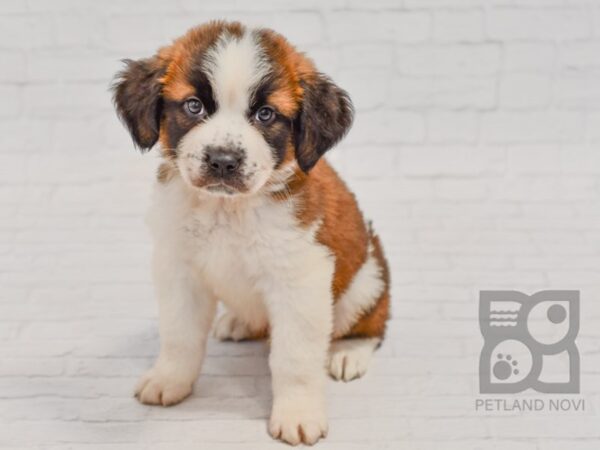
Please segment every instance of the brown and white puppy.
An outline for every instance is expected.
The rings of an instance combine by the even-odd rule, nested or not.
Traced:
[[[148,219],[155,245],[153,271],[159,305],[161,349],[155,365],[142,378],[135,393],[142,403],[172,405],[188,396],[201,368],[207,338],[219,299],[228,310],[217,322],[213,331],[219,339],[241,340],[269,336],[273,402],[269,430],[272,436],[292,444],[313,443],[328,432],[324,394],[327,370],[333,378],[347,381],[365,374],[371,356],[384,334],[389,305],[388,268],[378,239],[363,219],[354,197],[322,156],[342,138],[352,123],[353,109],[348,95],[314,67],[313,63],[275,32],[264,29],[250,30],[238,23],[212,22],[193,29],[151,58],[129,62],[114,84],[115,106],[139,148],[146,150],[159,143],[164,161],[159,170],[153,204]]]

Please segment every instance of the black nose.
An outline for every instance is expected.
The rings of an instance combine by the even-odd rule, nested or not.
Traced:
[[[224,178],[235,174],[240,166],[241,161],[241,157],[235,153],[224,149],[216,149],[207,152],[207,164],[209,172],[213,175]]]

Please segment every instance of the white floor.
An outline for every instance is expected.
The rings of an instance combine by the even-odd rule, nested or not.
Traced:
[[[532,202],[404,202],[375,184],[352,183],[382,235],[392,265],[394,286],[393,315],[387,338],[366,378],[346,384],[329,382],[330,434],[318,449],[502,449],[521,450],[598,449],[600,444],[600,295],[600,206],[584,200]],[[149,242],[142,221],[147,191],[136,188],[129,192],[111,190],[109,185],[60,188],[50,193],[38,185],[22,191],[19,197],[3,197],[0,301],[0,447],[15,449],[148,449],[251,449],[284,448],[267,437],[266,428],[270,399],[265,343],[210,343],[208,357],[193,396],[180,405],[166,409],[139,405],[131,395],[136,378],[149,366],[158,349],[156,311],[148,273]],[[585,399],[585,412],[484,413],[476,411],[478,357],[482,342],[477,322],[479,289],[518,289],[530,293],[544,288],[581,289],[582,321],[578,342],[582,364],[582,394],[567,398]],[[131,156],[118,170],[129,171],[126,164],[138,157]],[[509,398],[532,398],[533,393]],[[110,207],[111,216],[102,215]]]

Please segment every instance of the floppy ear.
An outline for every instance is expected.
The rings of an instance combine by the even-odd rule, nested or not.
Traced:
[[[324,74],[317,73],[314,79],[301,82],[304,90],[301,108],[293,124],[294,132],[296,158],[300,167],[304,172],[308,172],[325,152],[333,147],[345,134],[350,128],[353,118],[353,108],[352,103],[347,93],[336,85]]]
[[[115,78],[113,86],[113,98],[118,115],[127,127],[137,147],[143,150],[148,150],[157,142],[159,134],[159,124],[162,106],[160,77],[164,74],[164,69],[157,57],[134,61],[130,60],[124,60],[126,67]]]

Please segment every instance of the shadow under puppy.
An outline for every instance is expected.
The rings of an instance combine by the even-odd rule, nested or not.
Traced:
[[[153,368],[142,377],[135,393],[142,403],[172,405],[189,396],[201,366],[218,299],[225,304],[227,311],[217,322],[213,331],[218,338],[240,340],[269,336],[273,399],[269,430],[272,436],[292,444],[313,444],[328,431],[324,393],[327,369],[333,378],[347,381],[365,374],[372,354],[383,338],[389,307],[389,274],[379,240],[364,220],[353,196],[322,155],[340,140],[352,124],[353,108],[347,93],[314,68],[313,62],[293,48],[282,36],[268,29],[249,29],[238,23],[212,22],[192,29],[151,58],[126,62],[126,67],[117,77],[113,88],[116,108],[137,146],[146,151],[159,142],[162,159],[148,221],[154,240],[153,275],[159,304],[160,354]]]

